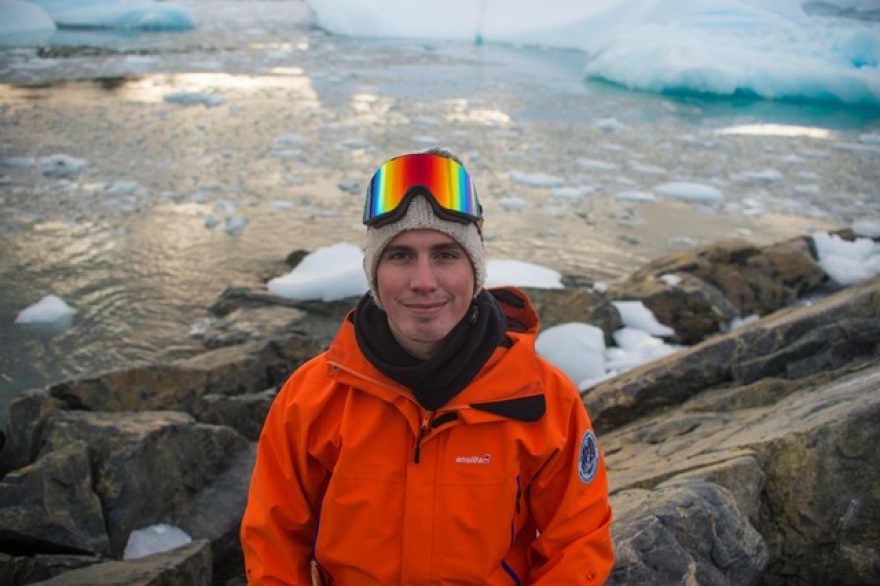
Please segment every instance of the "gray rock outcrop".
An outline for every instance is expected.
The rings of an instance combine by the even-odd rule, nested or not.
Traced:
[[[612,530],[617,560],[608,584],[792,584],[880,584],[880,457],[875,449],[880,437],[880,277],[842,289],[828,288],[807,239],[794,239],[761,250],[742,242],[727,242],[658,260],[599,294],[584,284],[559,291],[528,290],[545,326],[572,321],[592,323],[610,336],[622,324],[612,302],[639,299],[677,333],[669,339],[691,347],[582,390],[608,466],[614,520]],[[278,388],[290,372],[321,349],[354,300],[332,304],[296,303],[274,299],[261,287],[228,289],[211,309],[212,325],[203,335],[203,352],[161,364],[107,373],[24,392],[11,403],[6,442],[0,460],[0,584],[243,584],[238,530],[262,420]],[[163,522],[182,528],[195,541],[174,550],[124,562],[120,555],[132,530]],[[732,318],[761,316],[745,326],[726,332]]]

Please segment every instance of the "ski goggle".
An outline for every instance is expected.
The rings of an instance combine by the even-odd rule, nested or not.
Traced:
[[[367,189],[363,223],[369,226],[381,226],[398,220],[404,215],[411,199],[417,195],[425,195],[439,217],[462,223],[474,222],[481,231],[482,224],[482,211],[472,179],[463,166],[451,158],[431,153],[421,153],[401,156],[387,161],[376,171]]]

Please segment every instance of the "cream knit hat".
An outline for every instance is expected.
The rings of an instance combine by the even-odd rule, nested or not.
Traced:
[[[483,242],[476,224],[472,222],[464,223],[439,218],[424,195],[418,195],[412,199],[404,216],[396,222],[378,227],[369,227],[367,231],[367,241],[365,246],[363,264],[374,302],[380,307],[376,277],[379,260],[383,251],[398,234],[410,230],[434,230],[448,235],[460,244],[470,259],[474,274],[474,297],[478,294],[484,285],[486,277],[486,263]]]

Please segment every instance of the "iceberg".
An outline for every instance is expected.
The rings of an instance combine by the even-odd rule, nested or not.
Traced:
[[[546,0],[539,2],[520,0],[447,0],[440,9],[430,0],[308,0],[310,23],[333,34],[362,37],[447,40],[523,44],[585,52],[584,77],[651,93],[739,96],[765,99],[831,102],[880,108],[880,27],[877,22],[837,16],[843,14],[873,16],[868,3],[857,0],[806,3],[810,10],[797,0]]]
[[[0,22],[0,37],[13,36],[17,39],[28,33],[58,29],[104,29],[150,31],[184,31],[194,28],[195,22],[189,11],[183,7],[169,2],[154,0],[32,0],[27,2],[20,0],[0,0],[0,13],[4,14]]]
[[[53,32],[56,28],[55,22],[41,6],[21,0],[0,0],[0,12],[4,15],[0,22],[0,35],[33,33],[48,31]]]

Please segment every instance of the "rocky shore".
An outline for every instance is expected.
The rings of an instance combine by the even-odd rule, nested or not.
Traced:
[[[671,340],[689,348],[618,375],[583,392],[607,460],[615,518],[611,529],[618,560],[608,584],[880,584],[880,474],[880,277],[845,288],[831,288],[807,236],[760,248],[741,241],[726,241],[657,260],[600,293],[573,275],[564,290],[528,290],[545,326],[581,321],[601,327],[608,336],[621,325],[612,301],[639,300],[676,333]],[[322,349],[353,300],[330,304],[283,301],[268,294],[263,284],[227,289],[209,310],[215,321],[202,338],[200,351],[150,366],[104,373],[25,392],[12,401],[0,466],[0,585],[235,585],[244,583],[238,534],[259,428],[279,386],[293,369]],[[188,545],[138,559],[122,560],[131,532],[159,524],[177,526],[194,539]],[[760,317],[727,333],[722,331],[733,317]]]

